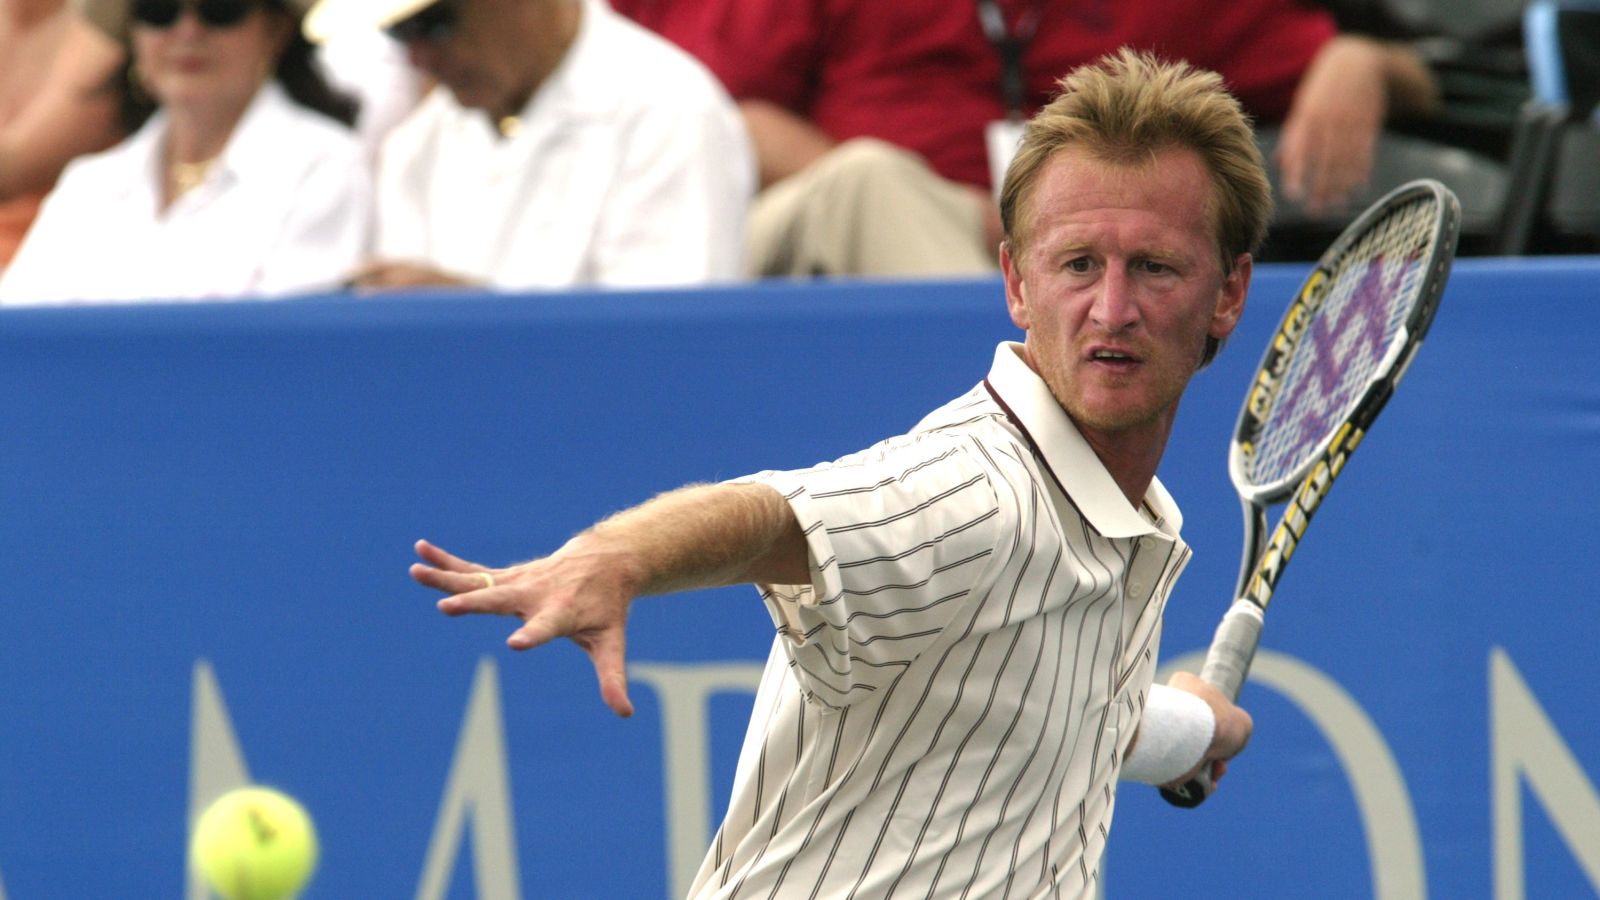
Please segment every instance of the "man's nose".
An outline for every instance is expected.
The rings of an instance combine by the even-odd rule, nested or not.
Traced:
[[[1138,320],[1138,309],[1135,293],[1135,285],[1126,270],[1119,266],[1108,266],[1096,289],[1090,313],[1095,324],[1110,331],[1120,331],[1130,327]]]

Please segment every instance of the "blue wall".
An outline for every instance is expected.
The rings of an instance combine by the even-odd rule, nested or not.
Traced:
[[[637,717],[615,721],[599,702],[587,662],[568,644],[520,656],[503,649],[506,621],[443,619],[406,575],[412,541],[423,536],[485,562],[506,563],[547,551],[596,518],[673,485],[828,459],[900,430],[983,375],[995,342],[1014,336],[995,281],[775,286],[688,293],[350,299],[0,312],[0,882],[7,898],[182,896],[187,821],[194,798],[243,771],[302,797],[321,826],[325,861],[306,898],[390,897],[481,893],[511,857],[525,897],[663,897],[684,873],[671,863],[723,807],[750,697],[737,689],[712,693],[703,728],[693,692],[679,696],[669,731],[662,693],[702,676],[737,684],[765,655],[772,627],[750,588],[641,601],[630,632]],[[1427,347],[1301,547],[1268,620],[1266,679],[1245,689],[1258,734],[1212,803],[1194,813],[1171,809],[1137,785],[1123,790],[1107,868],[1108,897],[1364,896],[1422,885],[1436,897],[1584,896],[1600,892],[1600,733],[1591,686],[1600,639],[1594,597],[1600,569],[1590,530],[1600,456],[1600,260],[1460,261]],[[1203,649],[1232,588],[1240,531],[1224,453],[1245,380],[1304,268],[1263,266],[1242,329],[1216,365],[1195,380],[1161,474],[1184,507],[1196,557],[1169,608],[1164,659]],[[1363,809],[1352,770],[1395,776]],[[452,832],[449,799],[465,800],[464,829]],[[493,777],[496,745],[505,750],[503,785]],[[494,811],[509,789],[510,827]],[[1408,815],[1419,849],[1405,852]]]

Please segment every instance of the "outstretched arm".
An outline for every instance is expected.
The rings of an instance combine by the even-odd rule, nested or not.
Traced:
[[[759,170],[759,187],[763,188],[798,172],[833,148],[836,142],[813,123],[796,113],[769,101],[752,99],[739,102],[739,109],[750,135]]]
[[[617,514],[578,534],[550,556],[506,568],[491,568],[463,560],[423,540],[415,548],[423,562],[411,565],[414,580],[449,594],[437,604],[446,615],[486,613],[519,617],[523,623],[507,640],[512,649],[527,650],[559,637],[569,637],[588,654],[595,668],[603,701],[619,716],[632,715],[625,672],[625,626],[630,603],[639,596],[749,582],[804,583],[810,579],[806,540],[788,504],[776,490],[760,484],[694,485],[663,494],[639,506]]]

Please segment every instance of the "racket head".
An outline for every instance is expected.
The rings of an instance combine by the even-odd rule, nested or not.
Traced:
[[[1424,179],[1401,185],[1370,206],[1332,243],[1305,281],[1268,344],[1246,396],[1230,448],[1229,474],[1242,499],[1259,504],[1281,501],[1301,482],[1347,422],[1365,431],[1399,382],[1431,322],[1452,265],[1459,233],[1460,207],[1455,195],[1439,181]]]

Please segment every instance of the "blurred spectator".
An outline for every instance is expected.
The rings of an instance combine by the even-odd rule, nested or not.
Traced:
[[[749,255],[755,274],[948,274],[991,270],[1000,231],[990,188],[1016,142],[1014,127],[1054,93],[1056,78],[1125,44],[1219,71],[1258,120],[1284,123],[1278,162],[1286,193],[1318,208],[1334,205],[1367,176],[1378,131],[1389,112],[1421,112],[1435,101],[1431,75],[1408,49],[1338,32],[1328,12],[1293,0],[1146,2],[1006,0],[930,4],[908,0],[615,0],[619,10],[670,38],[706,62],[739,102],[755,142],[764,189],[750,218]]]
[[[370,158],[375,164],[383,141],[391,129],[411,114],[432,83],[408,64],[403,47],[377,30],[356,30],[338,40],[317,46],[319,65],[336,88],[357,98],[360,105],[355,126],[359,137],[368,150]]]
[[[381,33],[370,29],[358,29],[315,48],[315,66],[334,88],[355,98],[357,105],[354,128],[375,161],[379,146],[389,130],[412,111],[429,85],[406,61],[404,51]],[[123,59],[120,49],[127,41],[130,3],[126,0],[69,0],[79,7],[84,17],[115,43],[118,63]],[[312,0],[293,0],[300,11],[311,6]]]
[[[383,28],[406,47],[411,63],[440,83],[411,117],[390,133],[378,169],[378,257],[353,277],[357,288],[380,289],[452,284],[484,284],[508,288],[685,284],[738,276],[741,230],[755,176],[748,140],[732,103],[713,77],[681,50],[619,16],[598,0],[323,0],[307,20],[308,33],[319,40],[355,28]]]
[[[125,74],[118,77],[131,137],[110,150],[71,162],[48,197],[11,266],[0,277],[0,303],[210,298],[278,294],[332,287],[367,250],[371,215],[370,174],[350,128],[354,103],[331,90],[311,62],[311,48],[300,33],[300,10],[272,0],[128,0],[130,49]]]
[[[123,137],[117,123],[115,97],[105,86],[120,57],[120,50],[59,0],[0,0],[0,270],[10,261],[45,195],[69,160],[85,152],[103,149]]]

